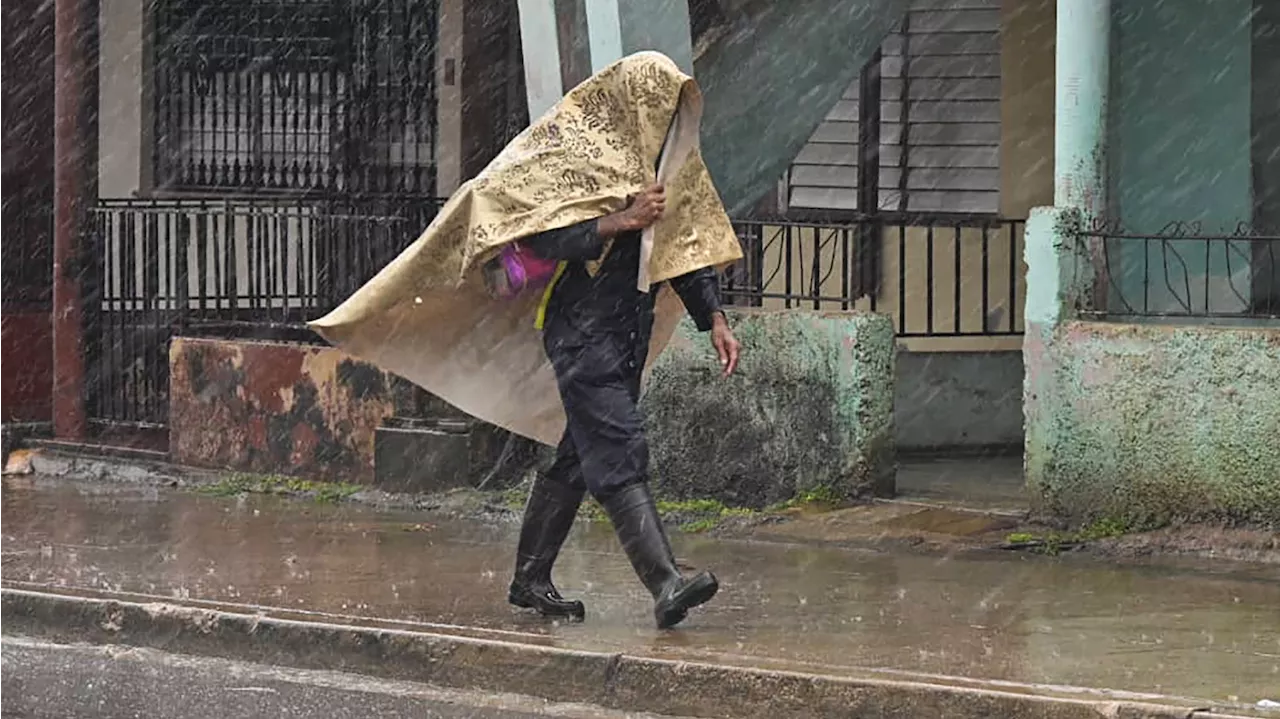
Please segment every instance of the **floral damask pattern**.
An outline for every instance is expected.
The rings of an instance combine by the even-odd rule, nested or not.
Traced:
[[[478,176],[464,183],[415,242],[335,311],[310,326],[339,347],[414,382],[479,418],[549,443],[557,440],[564,421],[554,381],[532,322],[532,305],[524,301],[505,303],[489,298],[478,269],[505,244],[536,233],[599,217],[622,208],[630,197],[655,180],[655,169],[666,140],[683,149],[666,170],[668,210],[654,229],[646,277],[654,284],[703,267],[724,265],[742,257],[739,243],[696,145],[701,101],[695,82],[661,53],[642,52],[619,60],[572,89],[556,106],[514,139]],[[650,360],[656,358],[682,309],[677,302],[659,301]]]
[[[554,108],[514,139],[482,173],[461,188],[407,253],[422,254],[432,261],[413,263],[423,274],[412,283],[417,286],[453,286],[467,280],[473,268],[504,244],[535,233],[597,217],[621,208],[629,197],[654,180],[654,167],[684,88],[693,81],[663,55],[648,52],[633,55],[612,64],[570,91]],[[703,266],[731,261],[738,256],[737,241],[700,155],[694,152],[684,162],[667,192],[671,218],[658,229],[651,272],[657,282],[693,268],[690,262]],[[459,214],[470,228],[461,243],[457,231]]]

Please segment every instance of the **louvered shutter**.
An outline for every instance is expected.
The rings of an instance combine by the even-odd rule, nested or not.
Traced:
[[[1000,92],[999,0],[913,0],[903,31],[889,36],[882,47],[881,88],[880,209],[920,212],[997,213],[999,194]],[[858,83],[850,86],[793,162],[786,182],[788,206],[799,209],[857,210]]]

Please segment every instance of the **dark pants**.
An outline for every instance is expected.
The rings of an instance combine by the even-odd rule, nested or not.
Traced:
[[[641,378],[652,330],[655,291],[643,293],[636,289],[641,256],[640,231],[618,235],[596,274],[587,273],[585,261],[599,257],[606,243],[598,233],[598,221],[592,220],[525,238],[524,245],[543,257],[568,262],[547,306],[544,346],[552,363],[567,418],[567,428],[548,479],[584,486],[598,499],[647,478],[648,452],[638,405]],[[670,280],[701,331],[710,329],[719,304],[716,273],[709,267]]]
[[[605,497],[626,486],[647,479],[649,457],[642,417],[638,407],[641,375],[647,351],[647,332],[630,334],[603,333],[588,337],[570,327],[549,328],[545,345],[553,365],[567,420],[565,433],[558,447],[555,462],[547,473],[548,479],[585,487],[595,498]]]

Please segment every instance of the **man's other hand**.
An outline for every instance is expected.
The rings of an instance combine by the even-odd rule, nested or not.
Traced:
[[[718,312],[714,316],[711,334],[711,341],[717,352],[723,372],[723,376],[727,377],[734,372],[738,364],[741,346],[731,330],[723,313]]]

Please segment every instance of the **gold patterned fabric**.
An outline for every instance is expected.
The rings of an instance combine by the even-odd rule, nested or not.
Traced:
[[[411,381],[475,417],[548,444],[558,443],[565,422],[553,373],[533,321],[541,293],[529,292],[508,301],[489,297],[480,270],[504,245],[531,235],[593,219],[622,209],[628,199],[658,178],[666,185],[667,209],[662,219],[642,234],[641,285],[657,284],[703,267],[722,267],[740,258],[741,248],[699,151],[698,135],[702,104],[697,84],[663,54],[643,52],[621,59],[587,79],[515,139],[479,175],[461,186],[417,240],[336,310],[309,325],[333,345]],[[684,309],[668,285],[663,284],[657,299],[649,362],[661,354]]]

